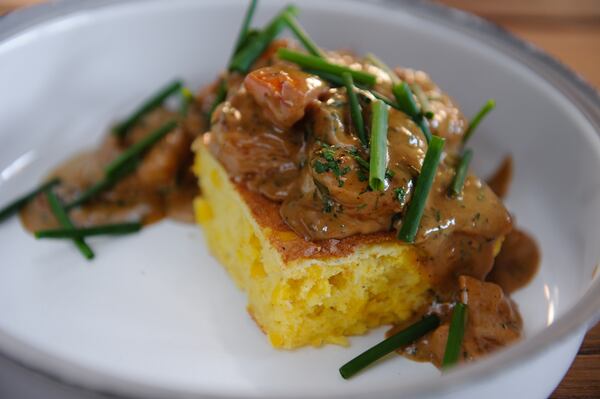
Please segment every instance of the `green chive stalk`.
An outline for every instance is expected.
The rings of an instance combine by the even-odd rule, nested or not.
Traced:
[[[471,120],[468,127],[463,136],[462,143],[464,146],[471,137],[476,129],[483,119],[489,112],[495,108],[495,102],[493,99],[489,99],[482,107],[478,112]]]
[[[177,80],[168,84],[147,100],[124,121],[120,123],[113,128],[113,134],[120,138],[125,137],[134,126],[146,115],[163,104],[166,99],[181,89],[183,85],[182,80]]]
[[[27,193],[10,203],[0,210],[0,222],[4,221],[5,219],[19,211],[19,210],[39,194],[51,188],[60,183],[60,179],[54,178]]]
[[[177,127],[178,123],[174,120],[170,120],[150,134],[145,137],[128,148],[106,167],[105,171],[107,176],[110,177],[115,176],[120,169],[129,164],[131,160],[139,157],[152,146]]]
[[[243,74],[247,73],[252,65],[260,56],[285,26],[284,15],[296,15],[298,11],[296,7],[292,6],[288,6],[276,16],[271,21],[253,40],[248,41],[244,47],[239,50],[232,60],[229,66],[229,71],[236,71]]]
[[[346,72],[350,73],[356,82],[370,86],[372,86],[376,83],[376,79],[375,75],[362,71],[355,70],[345,66],[331,63],[319,57],[312,55],[301,53],[285,48],[279,48],[276,55],[281,59],[295,63],[301,67],[333,74],[341,78],[342,73]]]
[[[421,171],[417,179],[413,195],[408,205],[407,210],[402,220],[402,224],[397,236],[400,240],[411,243],[414,242],[431,188],[435,177],[445,143],[444,139],[437,136],[432,136],[423,164]]]
[[[48,202],[50,206],[52,212],[58,221],[64,228],[71,229],[75,228],[60,200],[51,188],[45,191],[47,196]],[[74,238],[73,241],[76,246],[86,259],[90,260],[94,258],[95,255],[92,249],[87,244],[83,238]]]
[[[458,361],[460,356],[463,338],[464,336],[467,313],[467,305],[460,302],[455,304],[453,311],[444,355],[441,368],[446,369],[455,365]]]
[[[308,35],[297,21],[296,18],[288,13],[283,13],[283,20],[296,37],[303,45],[308,52],[313,55],[321,58],[325,58],[324,54],[321,50],[316,44]]]
[[[352,121],[358,136],[363,145],[366,146],[368,145],[368,141],[365,130],[363,117],[362,112],[355,89],[354,82],[352,76],[348,72],[344,72],[342,76],[347,93],[348,98],[350,107],[350,112]]]
[[[251,0],[249,5],[246,11],[234,48],[233,55],[237,54],[242,47],[247,38],[249,33],[250,27],[258,2],[258,0]]]
[[[374,100],[372,104],[371,134],[370,141],[370,154],[369,185],[375,191],[384,191],[386,186],[385,177],[388,159],[387,148],[388,114],[389,110],[389,106],[380,100]]]
[[[134,233],[140,231],[142,227],[141,223],[137,222],[132,223],[123,223],[99,225],[90,227],[78,228],[68,228],[43,230],[35,232],[35,237],[39,239],[44,238],[61,239],[70,238],[68,239],[80,238],[103,235],[121,235]]]
[[[348,379],[376,361],[397,349],[412,343],[426,334],[439,326],[440,320],[437,315],[433,314],[425,317],[421,320],[405,329],[393,335],[369,349],[342,366],[339,370],[340,374],[344,379]]]
[[[470,149],[466,149],[463,153],[459,162],[456,168],[455,175],[452,181],[450,188],[450,192],[452,196],[457,196],[461,195],[466,177],[468,172],[469,165],[472,159],[473,155],[473,151]]]

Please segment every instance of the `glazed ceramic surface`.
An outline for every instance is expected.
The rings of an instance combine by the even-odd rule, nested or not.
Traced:
[[[478,363],[444,375],[432,366],[394,357],[348,382],[337,374],[340,365],[383,338],[384,328],[352,339],[350,348],[334,346],[287,351],[274,350],[245,311],[246,299],[208,252],[200,228],[167,221],[156,224],[131,237],[90,239],[98,258],[87,263],[69,242],[35,241],[14,218],[0,225],[0,353],[34,373],[54,377],[72,386],[128,396],[159,397],[174,395],[186,397],[405,397],[426,396],[497,397],[528,392],[528,397],[545,397],[561,379],[590,323],[596,320],[600,306],[600,287],[593,277],[600,257],[600,103],[596,93],[552,60],[473,17],[432,6],[411,3],[299,1],[302,12],[299,19],[314,40],[325,48],[348,48],[360,53],[373,52],[390,64],[423,69],[458,101],[466,115],[473,115],[488,98],[495,98],[497,107],[474,136],[475,169],[485,176],[509,153],[515,158],[516,175],[507,204],[521,226],[538,238],[542,251],[542,268],[532,284],[514,295],[525,319],[525,340]],[[109,125],[126,115],[144,98],[173,77],[182,77],[194,90],[211,81],[226,63],[246,5],[242,0],[113,1],[66,2],[19,12],[0,21],[0,206],[38,183],[55,164],[77,152],[97,145]],[[255,20],[262,25],[285,3],[262,0]]]

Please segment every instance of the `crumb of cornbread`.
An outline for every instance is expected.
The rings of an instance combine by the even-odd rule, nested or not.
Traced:
[[[202,195],[196,199],[194,204],[197,221],[202,225],[209,248],[214,255],[227,270],[239,287],[247,292],[249,312],[274,347],[289,349],[306,345],[318,346],[328,343],[347,345],[347,336],[361,334],[371,328],[404,320],[412,316],[416,310],[429,301],[429,282],[419,266],[415,249],[394,239],[391,234],[379,234],[318,242],[305,241],[288,228],[279,217],[278,205],[230,180],[225,170],[208,151],[200,139],[194,145],[196,156],[194,169],[199,179]]]

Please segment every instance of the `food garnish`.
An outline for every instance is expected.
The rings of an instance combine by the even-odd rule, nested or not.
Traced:
[[[368,146],[368,140],[365,132],[364,119],[363,121],[362,111],[355,90],[354,81],[351,74],[347,72],[342,73],[342,77],[346,91],[348,96],[352,121],[357,134],[363,146]]]
[[[454,307],[450,324],[446,346],[442,363],[442,368],[447,369],[453,366],[458,362],[461,350],[462,343],[464,335],[468,306],[461,302],[457,302]]]
[[[393,335],[362,353],[339,368],[340,375],[345,379],[349,379],[357,373],[379,359],[403,346],[405,346],[415,341],[439,326],[440,320],[437,315],[433,314],[426,316],[419,321]]]
[[[49,181],[43,184],[15,200],[0,210],[0,222],[4,221],[5,219],[19,211],[21,208],[39,194],[56,185],[60,183],[60,179],[54,178]]]
[[[376,82],[376,77],[370,73],[356,70],[351,68],[329,62],[318,56],[305,54],[282,47],[277,50],[278,57],[282,60],[293,62],[303,68],[307,68],[314,71],[318,71],[330,74],[340,78],[345,72],[350,74],[357,83],[364,84],[368,86],[373,86]]]
[[[181,80],[175,80],[161,89],[139,106],[139,108],[134,111],[131,116],[127,118],[122,122],[118,124],[113,128],[113,132],[117,137],[121,138],[125,137],[134,126],[146,115],[163,104],[166,99],[182,89],[183,83]]]
[[[486,102],[474,117],[470,120],[468,127],[463,136],[462,141],[463,145],[465,145],[471,137],[483,118],[492,110],[495,108],[495,102],[492,98]]]
[[[389,106],[379,100],[371,102],[372,109],[370,150],[371,154],[369,168],[369,185],[372,190],[377,191],[384,191],[386,187],[386,172],[388,160],[387,150],[388,118],[388,114]]]
[[[68,215],[59,198],[57,197],[52,188],[48,188],[45,192],[51,210],[55,217],[62,226],[67,229],[74,229],[75,227]],[[74,243],[85,258],[89,260],[93,259],[95,255],[93,251],[81,236],[72,239]]]
[[[106,177],[109,179],[114,179],[115,177],[122,176],[122,172],[143,155],[146,151],[160,140],[167,134],[177,127],[178,122],[174,120],[170,120],[161,126],[153,132],[128,148],[106,167]]]
[[[54,172],[51,180],[0,211],[0,221],[20,209],[23,224],[39,238],[71,239],[88,260],[95,256],[84,238],[102,235],[122,235],[138,232],[144,225],[172,215],[179,202],[190,208],[198,189],[190,168],[201,178],[202,194],[195,199],[196,218],[204,227],[209,248],[250,296],[248,310],[274,347],[289,349],[305,345],[345,344],[347,337],[384,324],[395,324],[394,334],[341,367],[340,373],[346,380],[395,349],[406,356],[431,362],[443,370],[519,339],[522,324],[516,305],[505,295],[529,280],[523,276],[511,286],[512,271],[524,264],[516,255],[518,242],[527,241],[527,254],[537,254],[535,242],[514,229],[510,214],[489,186],[468,171],[474,151],[465,146],[479,124],[496,103],[490,99],[468,124],[453,100],[423,72],[402,68],[392,69],[372,53],[362,58],[348,51],[330,51],[319,47],[297,21],[298,8],[288,5],[260,30],[251,27],[258,1],[250,1],[225,72],[194,96],[181,80],[173,81],[140,105],[127,119],[117,124],[99,149]],[[172,111],[164,102],[178,93],[180,109]],[[491,274],[498,252],[506,267]],[[276,36],[287,28],[300,44]],[[469,291],[468,316],[466,301],[456,302],[457,293]],[[537,260],[527,263],[528,277],[536,270]]]
[[[253,38],[246,43],[233,57],[229,66],[229,71],[235,71],[246,74],[251,66],[256,60],[267,48],[274,39],[283,29],[287,25],[283,17],[289,14],[293,16],[298,13],[298,9],[294,6],[288,6],[276,16],[271,21],[268,25]]]
[[[120,235],[134,233],[140,231],[142,227],[142,224],[138,222],[133,222],[131,223],[121,223],[100,225],[92,226],[92,227],[52,229],[36,231],[34,234],[36,238],[40,239],[45,238],[59,239],[68,238],[80,238],[103,235]]]
[[[393,85],[392,90],[397,102],[399,109],[411,117],[416,124],[420,127],[428,143],[431,139],[431,132],[422,114],[414,100],[414,96],[409,86],[406,82],[401,82],[403,83]]]
[[[442,138],[433,135],[428,147],[421,171],[417,179],[413,196],[409,203],[405,216],[403,217],[401,227],[397,234],[398,239],[411,243],[414,242],[420,223],[430,190],[434,180],[441,157],[445,142],[446,141]]]
[[[451,195],[455,196],[459,196],[461,194],[463,187],[468,171],[469,165],[473,156],[473,151],[470,149],[465,149],[463,152],[457,167],[456,170],[455,175],[452,181],[450,188]]]
[[[325,58],[323,53],[320,49],[308,35],[297,21],[295,17],[290,13],[285,13],[281,15],[283,19],[286,24],[309,53],[313,55],[321,58]]]

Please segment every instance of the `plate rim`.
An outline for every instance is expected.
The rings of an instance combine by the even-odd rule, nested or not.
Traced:
[[[494,46],[513,61],[532,70],[548,84],[563,95],[585,118],[595,129],[596,135],[600,138],[600,92],[582,77],[560,61],[534,45],[523,40],[497,25],[473,14],[426,0],[367,0],[344,0],[353,3],[360,3],[365,7],[382,7],[394,10],[401,9],[418,17],[438,22],[453,30],[481,34],[479,40]],[[590,285],[585,293],[572,307],[569,312],[528,340],[524,340],[501,352],[477,362],[477,367],[469,366],[450,372],[442,379],[434,381],[426,387],[413,385],[400,394],[408,396],[437,393],[461,386],[470,381],[481,380],[517,364],[520,359],[537,357],[545,351],[548,342],[557,343],[568,337],[588,329],[600,320],[600,283],[593,277]],[[38,357],[55,358],[47,353],[3,332],[0,336],[0,355],[20,367],[53,381],[86,391],[103,395],[136,398],[169,394],[186,396],[195,396],[201,393],[154,386],[148,382],[141,383],[98,372],[92,369],[81,370],[101,377],[103,388],[97,387],[81,374],[66,376],[36,362],[25,360],[23,354],[27,352],[35,353]],[[106,7],[127,5],[135,3],[156,3],[161,0],[59,0],[54,2],[37,5],[13,12],[0,18],[0,44],[45,23],[83,11],[87,12]],[[78,366],[65,359],[51,359],[71,368]],[[21,350],[9,349],[4,340],[21,346]],[[380,390],[372,394],[391,394],[389,390]],[[343,395],[328,393],[328,397],[337,398]],[[207,392],[201,395],[215,395],[215,392]],[[183,3],[192,0],[178,0]]]

